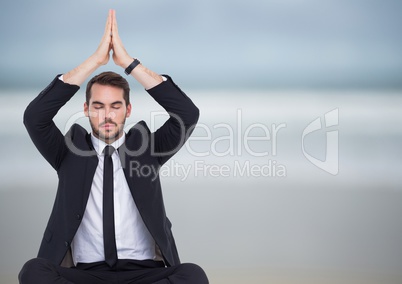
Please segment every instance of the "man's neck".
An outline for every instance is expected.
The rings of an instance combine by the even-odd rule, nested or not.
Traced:
[[[98,154],[102,153],[103,150],[106,145],[110,145],[117,149],[123,144],[124,144],[126,136],[124,132],[123,131],[118,139],[114,139],[113,142],[110,142],[111,140],[100,139],[99,137],[95,136],[93,132],[91,134],[91,140],[94,147]]]

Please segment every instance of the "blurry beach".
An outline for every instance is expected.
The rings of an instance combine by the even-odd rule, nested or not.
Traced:
[[[402,180],[401,176],[402,160],[402,93],[398,91],[301,90],[297,91],[190,91],[188,94],[201,110],[199,125],[184,148],[165,165],[161,172],[167,213],[173,224],[173,229],[181,257],[183,262],[194,262],[204,267],[212,283],[281,283],[285,284],[314,283],[392,284],[402,283]],[[0,99],[2,128],[0,134],[3,151],[0,167],[1,186],[0,191],[0,283],[17,284],[17,275],[24,262],[36,255],[53,202],[57,185],[57,175],[35,149],[22,124],[23,110],[41,89],[26,91],[0,91]],[[158,105],[143,90],[133,95],[133,115],[127,121],[128,126],[143,119],[154,129],[166,119]],[[55,120],[63,134],[74,121],[89,127],[81,112],[84,95],[81,91],[61,110]],[[338,132],[337,159],[328,162],[334,163],[337,173],[331,174],[315,165],[308,157],[325,162],[327,152],[336,150],[326,147],[329,131]],[[318,118],[321,122],[321,128],[306,135],[302,146],[303,131]],[[337,109],[337,124],[327,127],[325,114]]]
[[[104,31],[105,20],[109,9],[115,9],[119,24],[119,33],[130,56],[139,58],[144,65],[156,72],[169,74],[199,107],[201,115],[197,128],[182,150],[164,165],[160,172],[167,213],[173,224],[173,230],[182,261],[197,263],[205,269],[212,284],[268,283],[283,284],[402,284],[402,81],[402,1],[331,0],[327,1],[310,0],[188,1],[152,1],[96,0],[60,2],[43,0],[39,1],[5,1],[0,12],[0,111],[2,156],[0,160],[0,284],[16,284],[18,271],[27,260],[36,256],[45,226],[52,208],[58,176],[36,150],[22,124],[23,111],[31,100],[58,74],[71,70],[95,51]],[[154,130],[164,122],[166,115],[131,77],[133,112],[127,123],[127,128],[143,119]],[[85,86],[73,98],[58,114],[55,121],[64,134],[74,122],[90,127],[82,112]],[[124,73],[112,60],[93,74],[108,70]]]

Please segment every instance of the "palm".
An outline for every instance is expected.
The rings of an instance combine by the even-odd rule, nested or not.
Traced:
[[[112,40],[113,60],[117,66],[127,67],[127,64],[131,63],[132,59],[128,54],[123,44],[118,32],[117,20],[116,19],[115,13],[113,10],[112,20],[113,18],[112,27],[112,35],[113,33]]]
[[[112,11],[110,11],[108,17],[105,28],[104,34],[98,47],[95,53],[96,61],[97,59],[98,64],[105,65],[108,63],[110,57],[110,53],[112,41],[111,37],[112,21]]]

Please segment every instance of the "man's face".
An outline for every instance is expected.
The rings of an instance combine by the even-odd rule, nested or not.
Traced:
[[[95,83],[91,89],[91,97],[89,103],[85,102],[84,105],[84,110],[85,114],[89,119],[93,134],[97,138],[107,143],[111,143],[118,139],[122,136],[126,118],[130,116],[131,112],[131,104],[126,105],[123,95],[123,90],[113,86],[106,86]]]

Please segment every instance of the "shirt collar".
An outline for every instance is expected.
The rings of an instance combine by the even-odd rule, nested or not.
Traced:
[[[123,131],[123,135],[117,140],[110,144],[107,144],[103,141],[94,136],[92,132],[91,135],[91,140],[94,148],[98,155],[104,154],[103,153],[103,151],[106,146],[109,145],[113,146],[116,150],[117,149],[123,144],[124,144],[126,136],[124,132]]]

